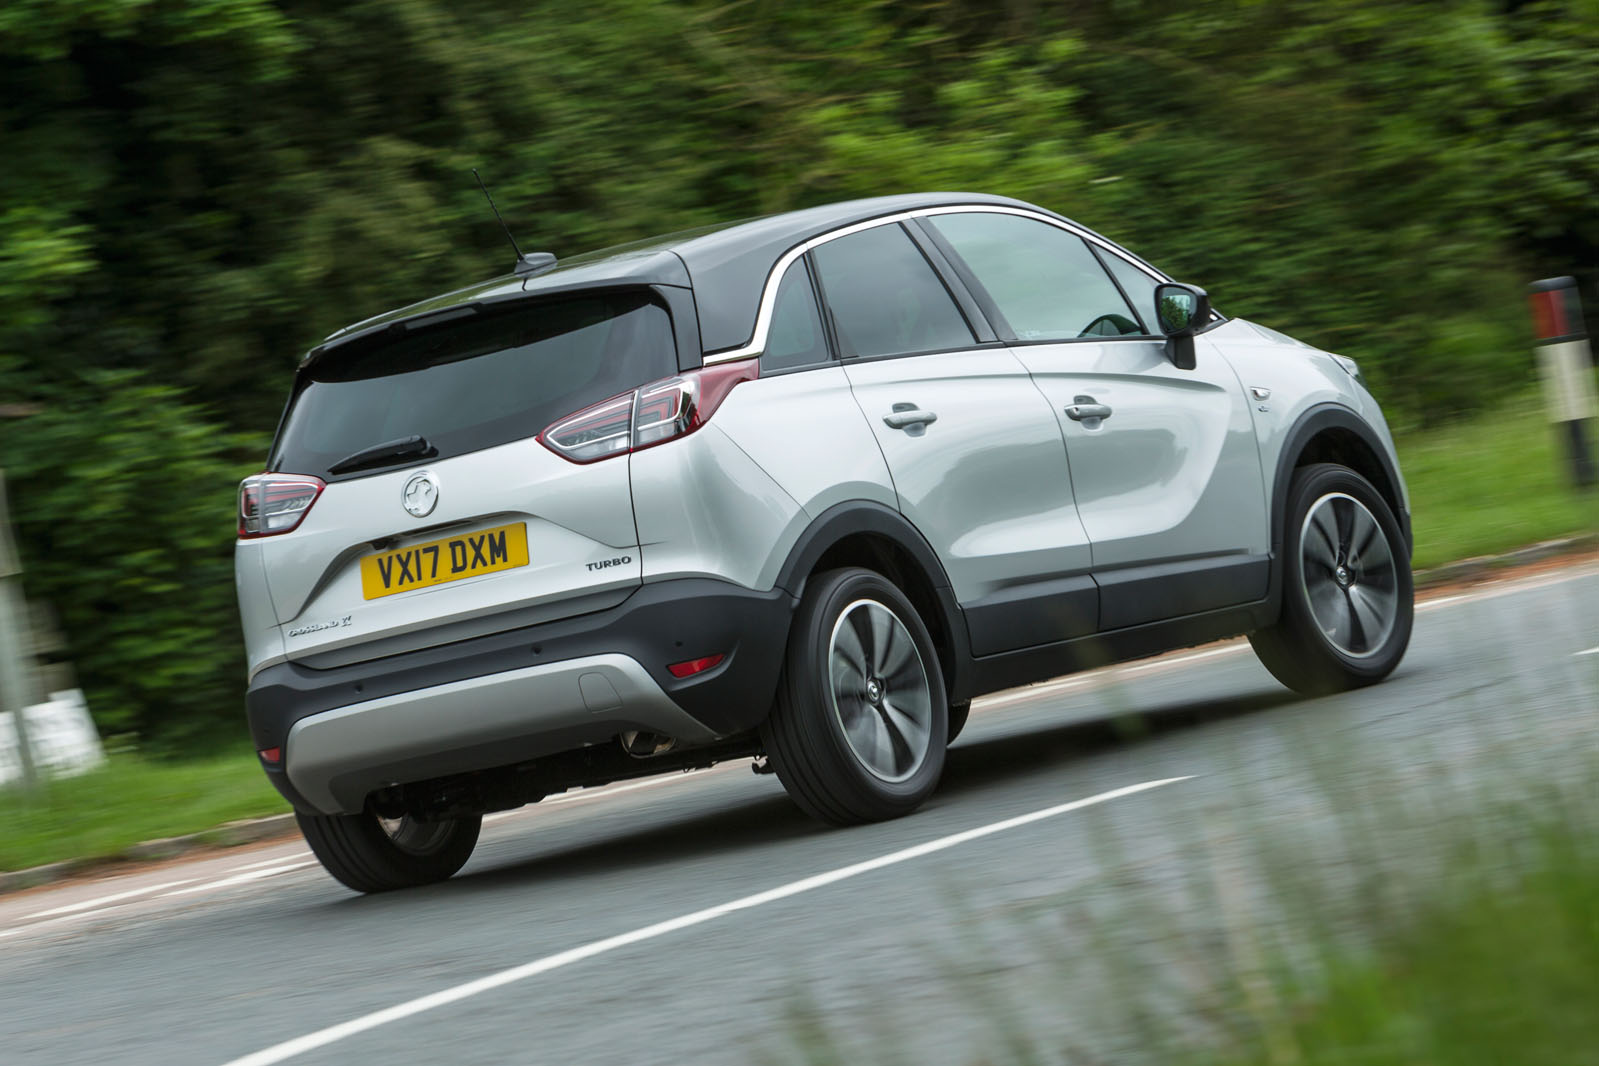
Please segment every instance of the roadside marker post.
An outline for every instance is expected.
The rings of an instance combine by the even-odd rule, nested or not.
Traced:
[[[1579,486],[1592,486],[1598,481],[1592,447],[1596,407],[1592,370],[1593,362],[1589,340],[1584,328],[1576,279],[1568,276],[1539,280],[1529,285],[1529,297],[1537,338],[1535,343],[1547,412],[1565,441],[1573,482]]]
[[[10,712],[16,735],[23,789],[31,793],[36,789],[38,781],[27,731],[25,708],[32,702],[30,660],[24,649],[23,636],[26,617],[20,585],[20,561],[10,535],[4,476],[0,470],[0,712]]]

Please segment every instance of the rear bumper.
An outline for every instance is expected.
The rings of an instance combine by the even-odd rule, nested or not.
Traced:
[[[774,695],[795,601],[784,589],[758,592],[707,578],[645,584],[624,603],[604,611],[323,671],[285,662],[258,672],[245,694],[250,731],[257,750],[283,748],[283,762],[266,768],[270,779],[296,808],[326,813],[359,810],[373,788],[520,762],[597,742],[631,729],[662,733],[694,745],[751,729],[765,717]],[[717,653],[726,656],[716,667],[686,679],[673,678],[666,665]]]

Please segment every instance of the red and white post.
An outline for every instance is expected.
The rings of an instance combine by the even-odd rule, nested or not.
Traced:
[[[1536,351],[1546,405],[1550,418],[1565,441],[1573,480],[1577,486],[1592,486],[1598,481],[1592,447],[1596,407],[1590,343],[1584,327],[1576,279],[1568,276],[1540,280],[1529,285],[1529,297],[1537,336]]]

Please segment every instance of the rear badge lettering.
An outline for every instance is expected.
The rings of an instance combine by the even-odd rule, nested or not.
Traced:
[[[288,632],[288,637],[293,638],[327,630],[351,626],[353,619],[353,615],[346,615],[339,619],[330,619],[326,621],[314,623],[293,629]]]
[[[585,564],[588,571],[596,571],[611,567],[628,564],[633,561],[631,556],[622,556]]]

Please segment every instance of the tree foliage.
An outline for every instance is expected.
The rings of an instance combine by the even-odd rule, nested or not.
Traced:
[[[498,0],[14,0],[0,9],[0,393],[46,405],[48,418],[0,425],[0,460],[69,479],[22,504],[31,585],[76,619],[115,586],[50,571],[48,516],[68,514],[59,501],[103,490],[85,456],[109,456],[103,435],[136,415],[119,397],[135,396],[199,431],[153,441],[149,452],[204,478],[166,528],[192,550],[225,550],[233,434],[272,426],[297,355],[339,325],[503,270],[510,255],[468,172],[479,165],[523,243],[565,254],[674,229],[860,195],[938,188],[982,189],[1030,198],[1085,222],[1212,293],[1216,305],[1358,358],[1398,419],[1421,423],[1473,408],[1529,376],[1521,284],[1534,277],[1572,272],[1592,282],[1599,239],[1599,2],[1237,0],[1208,4],[943,0],[623,0],[513,4]],[[95,683],[149,661],[154,650],[78,637]],[[158,728],[154,691],[117,687],[102,715]],[[197,638],[194,669],[231,672],[232,642]],[[232,674],[203,690],[234,714],[238,686]],[[63,457],[52,467],[31,440],[46,429]]]
[[[6,437],[7,478],[15,512],[17,534],[25,545],[29,594],[56,607],[73,661],[99,726],[108,731],[137,733],[170,744],[213,742],[237,726],[241,651],[233,594],[231,544],[225,527],[237,479],[250,470],[247,457],[261,448],[262,439],[223,432],[169,386],[147,384],[134,372],[89,372],[81,389],[26,421],[26,431]]]

